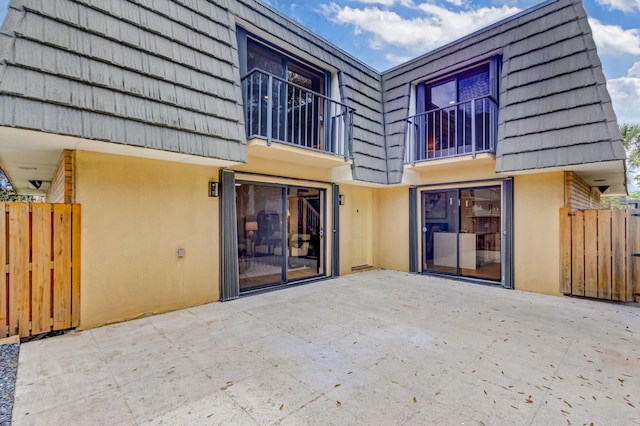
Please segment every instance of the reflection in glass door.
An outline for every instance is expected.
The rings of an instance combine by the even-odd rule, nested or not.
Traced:
[[[239,282],[241,291],[284,284],[297,280],[324,274],[324,227],[325,191],[320,189],[260,183],[238,182],[236,188]]]
[[[423,221],[423,270],[456,274],[458,266],[458,218],[457,214],[458,206],[458,196],[457,191],[431,191],[422,193]]]
[[[287,192],[288,207],[287,212],[287,235],[289,239],[289,244],[287,268],[287,279],[290,280],[309,277],[325,273],[322,267],[324,252],[323,246],[324,238],[324,229],[323,218],[321,213],[324,209],[323,191],[314,188],[288,187]]]
[[[461,197],[461,236],[460,252],[461,264],[461,274],[483,278],[500,280],[501,275],[501,190],[499,186],[482,188],[464,189],[460,191]],[[466,245],[461,241],[467,241]]]
[[[428,191],[422,193],[423,242],[423,271],[449,274],[494,280],[501,280],[501,248],[502,242],[501,217],[501,186],[486,187],[440,191]]]

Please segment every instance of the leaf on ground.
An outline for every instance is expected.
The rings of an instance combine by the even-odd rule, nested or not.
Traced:
[[[338,400],[336,400],[336,406],[340,407],[342,405],[340,401]]]
[[[282,411],[284,407],[284,404],[281,404],[279,408],[280,411]]]
[[[414,395],[413,400],[414,401],[412,402],[417,403],[417,399]]]

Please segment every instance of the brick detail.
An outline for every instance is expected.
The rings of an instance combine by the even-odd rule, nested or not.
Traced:
[[[70,150],[64,150],[59,161],[57,168],[52,179],[50,187],[46,195],[46,201],[50,203],[62,203],[69,204],[73,202],[74,195],[73,191],[74,185],[74,176],[73,172],[74,168],[74,151]]]
[[[600,208],[600,202],[601,196],[598,189],[590,186],[574,172],[570,171],[565,172],[565,207],[573,209],[589,209]]]

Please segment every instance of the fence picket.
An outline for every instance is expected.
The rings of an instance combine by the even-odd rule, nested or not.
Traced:
[[[572,268],[571,243],[572,239],[571,226],[572,222],[571,209],[567,208],[560,208],[560,240],[561,268],[560,291],[564,294],[571,294],[571,276]]]
[[[611,247],[612,245],[611,238],[611,211],[607,210],[599,210],[598,215],[598,293],[597,297],[601,299],[611,300],[612,296]]]
[[[53,281],[53,323],[54,329],[65,329],[71,327],[71,280],[72,276],[71,271],[71,204],[53,204],[53,211],[54,236],[53,243],[53,262],[54,266]]]
[[[628,301],[640,301],[640,210],[629,210],[627,213],[627,236],[628,265],[627,290],[626,296]]]
[[[575,211],[572,220],[572,287],[572,294],[575,295],[584,296],[585,292],[584,279],[584,272],[585,268],[584,257],[584,211]]]
[[[81,234],[81,206],[78,204],[72,204],[72,222],[71,226],[72,236],[72,245],[71,249],[72,263],[71,302],[72,327],[78,327],[80,323],[80,264],[81,254],[80,250]]]
[[[30,220],[29,215],[29,205],[25,203],[9,203],[9,328],[9,335],[29,336],[30,332],[30,275],[29,268],[30,252],[29,229]]]
[[[8,296],[7,263],[7,252],[8,248],[7,244],[8,240],[7,217],[7,211],[8,207],[6,203],[0,203],[0,232],[3,239],[0,243],[0,261],[1,275],[2,279],[0,281],[0,338],[8,337]]]
[[[626,212],[622,210],[614,210],[612,213],[612,300],[622,301],[626,300],[626,261],[625,257],[626,251],[626,233],[625,220]]]
[[[36,334],[51,331],[51,257],[52,259],[51,246],[52,231],[51,222],[51,204],[36,203],[32,205],[32,287],[31,298],[32,320],[31,334]]]
[[[598,210],[585,210],[584,215],[585,242],[584,257],[585,289],[584,293],[585,297],[598,298],[598,237],[597,233],[598,225]]]

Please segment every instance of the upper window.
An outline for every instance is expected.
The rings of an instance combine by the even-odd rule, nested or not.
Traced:
[[[442,77],[418,84],[416,92],[416,115],[408,119],[408,140],[411,145],[407,151],[407,161],[418,161],[470,154],[474,155],[478,152],[494,152],[496,144],[498,107],[497,103],[499,66],[499,57],[497,56],[476,65]]]
[[[455,104],[491,95],[491,90],[490,67],[488,62],[479,66],[451,77],[432,82],[425,83],[425,93],[426,97],[425,102],[426,108],[418,112],[428,111],[448,107]]]
[[[254,69],[258,69],[274,75],[304,88],[323,95],[325,94],[325,88],[326,72],[318,69],[291,56],[280,52],[266,43],[248,35],[246,39],[246,47],[247,51],[246,60],[246,69],[245,73],[250,72]]]

